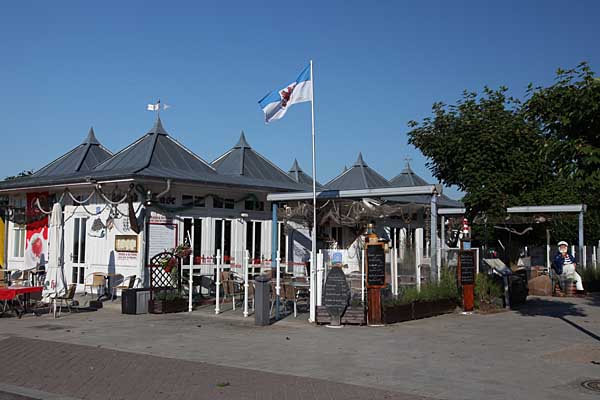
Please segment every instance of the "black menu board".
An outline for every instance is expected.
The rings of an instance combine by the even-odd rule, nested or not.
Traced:
[[[366,281],[367,287],[385,287],[385,250],[383,244],[368,244],[366,252]]]
[[[344,273],[340,267],[335,267],[330,270],[327,276],[324,287],[323,300],[323,304],[332,318],[339,319],[343,314],[348,304],[350,294],[350,290]]]
[[[462,285],[470,285],[475,283],[476,266],[475,261],[475,251],[468,251],[462,250],[459,252],[460,272],[460,281]]]

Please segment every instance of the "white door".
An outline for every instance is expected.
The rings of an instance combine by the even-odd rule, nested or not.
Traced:
[[[86,274],[85,262],[86,258],[86,247],[87,217],[75,217],[71,219],[71,234],[65,239],[65,253],[67,254],[65,266],[65,274],[68,284],[75,283],[77,284],[77,291],[83,291]]]

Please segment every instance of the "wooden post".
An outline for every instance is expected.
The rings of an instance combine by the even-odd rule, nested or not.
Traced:
[[[380,289],[386,287],[385,254],[385,248],[383,243],[374,242],[376,243],[366,243],[366,276],[368,316],[367,321],[368,325],[381,325],[383,322],[382,318],[381,295]]]
[[[474,291],[476,271],[475,266],[475,251],[471,250],[463,250],[461,244],[461,250],[459,250],[458,269],[459,278],[463,294],[463,308],[465,312],[472,312],[474,308]]]

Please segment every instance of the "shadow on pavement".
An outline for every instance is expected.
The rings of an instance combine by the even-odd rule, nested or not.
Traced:
[[[600,336],[592,332],[565,317],[569,316],[584,317],[588,315],[577,305],[572,303],[567,300],[548,300],[541,298],[535,298],[529,300],[524,304],[517,307],[513,310],[524,316],[538,316],[553,317],[561,320],[583,333],[600,342]],[[596,304],[600,304],[597,298],[596,300]]]

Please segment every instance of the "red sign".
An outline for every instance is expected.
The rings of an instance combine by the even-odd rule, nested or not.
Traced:
[[[26,214],[27,218],[25,252],[25,263],[28,268],[34,268],[41,264],[45,264],[48,260],[48,216],[41,211],[37,204],[48,206],[48,200],[49,192],[41,192],[39,193],[27,193],[27,203]]]

